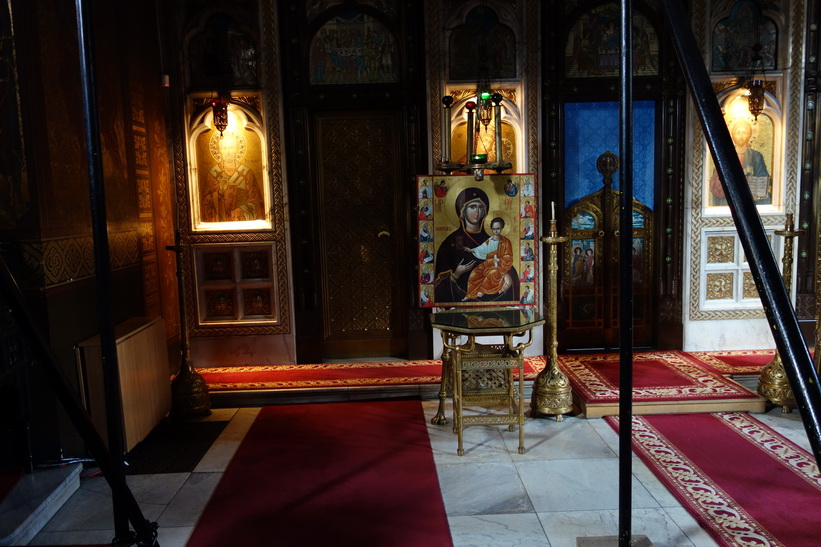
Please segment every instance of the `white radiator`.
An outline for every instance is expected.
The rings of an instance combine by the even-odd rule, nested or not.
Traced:
[[[117,325],[115,332],[120,381],[124,437],[123,442],[124,452],[128,452],[148,435],[171,409],[171,387],[164,321],[161,317],[153,318],[134,318]],[[107,425],[100,336],[98,335],[78,344],[75,348],[82,401],[102,437],[107,441]]]

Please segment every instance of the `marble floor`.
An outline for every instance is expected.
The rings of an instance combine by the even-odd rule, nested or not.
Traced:
[[[518,454],[518,433],[501,426],[470,427],[465,430],[465,456],[456,456],[456,438],[450,426],[436,426],[429,424],[437,409],[437,401],[421,401],[428,420],[428,430],[455,547],[529,546],[573,547],[578,539],[618,535],[618,436],[604,420],[567,415],[560,423],[553,418],[528,419],[525,425],[526,453]],[[210,419],[231,421],[193,473],[128,476],[129,483],[147,519],[159,523],[159,544],[163,547],[183,547],[226,466],[260,408],[215,409]],[[647,536],[654,546],[710,546],[716,544],[636,456],[632,456],[632,534]],[[113,535],[110,493],[103,477],[82,478],[79,488],[28,545],[109,543]],[[779,408],[757,417],[806,449],[811,449],[798,413],[783,414]]]

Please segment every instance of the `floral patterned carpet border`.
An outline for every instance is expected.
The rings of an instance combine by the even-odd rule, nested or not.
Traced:
[[[724,412],[720,413],[643,416],[632,418],[633,450],[721,546],[763,546],[814,545],[818,543],[818,508],[821,504],[821,474],[812,454],[776,432],[757,419],[744,412]],[[619,417],[605,417],[611,426],[618,431]]]
[[[412,360],[402,361],[370,362],[257,366],[219,367],[197,368],[197,370],[203,377],[210,391],[262,390],[363,387],[438,384],[441,380],[442,360]],[[545,357],[541,356],[525,357],[525,379],[532,380],[545,366]]]

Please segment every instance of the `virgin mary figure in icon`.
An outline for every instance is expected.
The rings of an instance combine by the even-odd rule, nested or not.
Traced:
[[[519,298],[519,280],[515,267],[511,266],[504,275],[496,293],[475,294],[468,296],[468,281],[471,271],[483,262],[475,257],[472,251],[486,242],[490,237],[484,226],[489,209],[489,198],[481,188],[467,187],[460,192],[455,201],[455,209],[461,225],[447,236],[438,248],[435,263],[435,288],[434,295],[437,305],[469,301],[482,302],[517,302]]]

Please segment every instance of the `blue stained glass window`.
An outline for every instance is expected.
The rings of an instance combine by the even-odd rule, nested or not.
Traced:
[[[597,169],[596,163],[599,156],[608,151],[619,155],[619,102],[589,102],[585,103],[566,103],[565,108],[565,208],[570,207],[585,196],[601,189],[603,176]],[[635,101],[633,105],[634,122],[633,127],[633,192],[636,199],[652,209],[654,204],[655,166],[655,103],[651,101]],[[619,171],[613,174],[613,188],[619,190]]]

